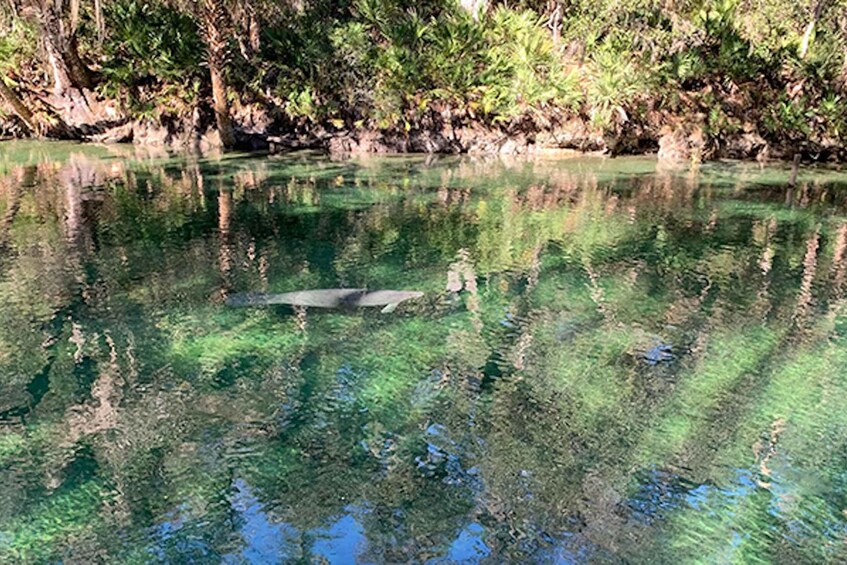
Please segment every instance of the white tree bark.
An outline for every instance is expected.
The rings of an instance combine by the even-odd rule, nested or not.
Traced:
[[[807,26],[799,47],[798,54],[801,59],[805,59],[812,41],[816,26],[822,15],[827,3],[827,0],[817,0],[813,10],[812,18]]]
[[[488,7],[488,0],[460,0],[460,3],[463,9],[470,13],[474,19],[478,21],[480,18],[486,11]]]

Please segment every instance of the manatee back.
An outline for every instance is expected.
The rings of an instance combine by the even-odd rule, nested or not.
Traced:
[[[423,293],[419,291],[376,290],[368,292],[360,297],[356,303],[357,306],[386,306],[395,305],[406,300],[422,297]]]
[[[286,305],[325,308],[333,308],[359,305],[360,298],[367,292],[363,289],[322,289],[318,290],[309,290],[278,294],[256,293],[239,293],[228,296],[226,300],[227,305],[235,307],[241,307],[275,305]]]

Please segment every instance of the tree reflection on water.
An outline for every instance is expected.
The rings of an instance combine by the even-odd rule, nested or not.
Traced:
[[[695,171],[658,171],[650,159],[501,161],[402,157],[336,163],[314,155],[203,158],[62,145],[14,144],[0,161],[0,549],[0,561],[333,562],[671,561],[675,560],[819,562],[845,560],[847,396],[844,296],[847,244],[843,175],[825,170],[809,172],[794,191],[784,186],[784,169],[736,164],[708,164]],[[336,287],[419,289],[427,294],[386,316],[377,310],[227,309],[222,298],[231,291],[285,291]]]

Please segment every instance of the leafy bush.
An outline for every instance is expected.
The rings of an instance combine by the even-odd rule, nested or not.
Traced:
[[[826,128],[826,133],[836,139],[842,138],[847,132],[847,104],[841,94],[830,93],[822,99],[819,105],[819,115]]]
[[[222,25],[234,48],[224,70],[231,95],[249,103],[267,103],[274,118],[285,115],[295,124],[330,123],[338,127],[375,126],[407,129],[449,108],[453,116],[514,124],[527,118],[546,124],[567,113],[590,117],[595,127],[617,129],[623,122],[666,117],[669,111],[696,122],[716,139],[754,121],[762,132],[795,137],[846,135],[843,101],[847,79],[847,29],[843,24],[843,0],[827,4],[816,27],[810,49],[801,57],[797,50],[810,16],[810,5],[782,0],[510,0],[488,0],[485,9],[472,16],[455,0],[311,0],[294,2],[230,2]],[[196,4],[163,0],[117,0],[105,4],[105,36],[101,44],[91,4],[82,3],[76,35],[84,62],[99,61],[102,94],[123,100],[134,115],[156,115],[163,111],[184,113],[211,89],[199,27],[205,24]],[[27,65],[38,72],[13,78],[43,83],[47,68],[37,55],[38,33],[8,14],[0,13],[0,73]],[[726,100],[709,100],[711,93]],[[639,123],[648,130],[657,124]]]
[[[514,117],[537,108],[552,105],[575,109],[581,98],[578,77],[564,69],[561,56],[538,16],[532,11],[517,12],[500,7],[492,16],[490,28],[486,30],[487,48],[486,59],[487,67],[482,75],[482,108],[484,112],[502,118]]]
[[[783,95],[776,101],[768,106],[764,118],[764,125],[769,132],[775,135],[784,136],[790,139],[798,139],[806,137],[811,133],[810,125],[814,117],[814,111],[808,107],[806,100],[802,98],[796,99],[791,99]]]
[[[204,47],[193,19],[162,2],[139,0],[122,0],[107,5],[106,11],[109,33],[103,45],[104,59],[102,74],[105,80],[101,88],[104,93],[116,97],[127,94],[128,105],[138,113],[149,107],[161,97],[173,98],[190,103],[197,95],[203,74]]]
[[[317,37],[322,28],[295,26],[269,31],[276,50],[289,52],[306,49],[307,57],[287,58],[274,64],[278,76],[277,93],[289,102],[285,106],[291,115],[315,119],[347,114],[357,119],[369,119],[381,126],[394,126],[414,119],[437,104],[445,104],[486,116],[493,120],[505,120],[552,106],[576,109],[582,95],[577,76],[564,70],[561,56],[538,15],[530,11],[522,12],[501,8],[481,21],[476,21],[467,13],[432,3],[401,10],[398,4],[377,0],[358,0],[354,6],[355,21],[336,21],[328,33],[326,43]],[[303,96],[309,91],[309,104]]]
[[[597,126],[606,126],[617,120],[624,122],[628,121],[627,106],[633,103],[638,96],[646,92],[649,86],[648,77],[639,70],[635,62],[625,53],[620,53],[607,44],[593,53],[589,74],[588,98],[592,120]]]
[[[31,60],[35,55],[37,48],[38,36],[32,25],[21,18],[12,17],[5,21],[0,20],[0,74],[6,75],[11,72],[17,71],[21,65]]]

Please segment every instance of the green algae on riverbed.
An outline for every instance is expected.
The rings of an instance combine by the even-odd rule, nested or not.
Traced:
[[[847,559],[847,318],[844,307],[847,254],[847,177],[834,170],[806,170],[793,190],[784,185],[788,169],[735,163],[704,164],[696,171],[658,171],[649,158],[512,161],[409,157],[333,162],[316,155],[195,157],[59,144],[2,144],[0,159],[0,561],[21,562],[403,562],[838,562]],[[223,299],[231,292],[276,292],[333,287],[420,289],[427,294],[387,315],[371,310],[229,309]],[[661,343],[672,346],[673,355],[650,364],[643,354]]]

